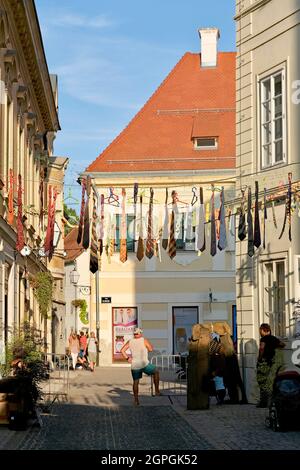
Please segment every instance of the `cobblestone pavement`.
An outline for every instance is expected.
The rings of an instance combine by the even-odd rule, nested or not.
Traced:
[[[140,390],[141,406],[133,407],[132,388],[130,369],[120,368],[99,368],[94,374],[85,371],[71,372],[71,392],[69,404],[61,403],[52,408],[52,414],[42,416],[43,428],[31,428],[26,431],[10,431],[5,426],[0,426],[0,449],[60,449],[135,450],[140,449],[171,450],[232,449],[253,450],[258,449],[281,450],[300,449],[300,432],[275,433],[265,426],[266,410],[258,409],[253,405],[231,405],[217,406],[213,403],[208,411],[186,411],[186,397],[151,397],[149,378],[142,379]]]

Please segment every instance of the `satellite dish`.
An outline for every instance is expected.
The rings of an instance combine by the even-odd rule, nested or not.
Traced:
[[[29,256],[31,254],[31,250],[26,244],[20,252],[22,256]]]

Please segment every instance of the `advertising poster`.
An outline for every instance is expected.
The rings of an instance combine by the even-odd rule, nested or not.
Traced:
[[[124,344],[133,337],[133,331],[135,327],[137,327],[137,307],[122,307],[118,308],[112,308],[113,316],[113,360],[116,361],[125,360],[120,352]],[[126,354],[130,355],[130,350],[128,349]]]

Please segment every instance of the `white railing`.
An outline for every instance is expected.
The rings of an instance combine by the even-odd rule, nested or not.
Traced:
[[[151,362],[158,369],[160,376],[160,388],[164,395],[186,395],[187,391],[187,356],[179,355],[172,355],[162,354],[160,355],[156,355],[152,357]],[[151,394],[154,395],[154,391],[153,376],[151,376]]]

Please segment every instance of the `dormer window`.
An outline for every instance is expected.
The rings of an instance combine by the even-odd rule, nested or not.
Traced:
[[[194,138],[194,148],[198,150],[213,150],[218,148],[218,141],[216,137],[196,137],[198,138]]]

